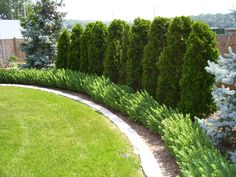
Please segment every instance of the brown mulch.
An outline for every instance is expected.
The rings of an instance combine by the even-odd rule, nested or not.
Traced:
[[[153,133],[149,130],[141,125],[134,122],[133,122],[127,118],[129,117],[123,115],[123,114],[115,112],[110,110],[112,112],[117,115],[130,126],[134,129],[145,142],[152,152],[158,163],[160,167],[162,173],[164,177],[175,177],[180,174],[180,172],[175,160],[170,154],[165,146],[163,141],[159,135]],[[97,102],[93,100],[88,96],[84,94],[77,93],[68,91],[63,91],[63,92],[67,93],[92,101],[101,106],[106,107],[100,103]]]
[[[134,129],[145,142],[149,148],[151,150],[159,165],[162,173],[164,177],[175,177],[178,175],[180,175],[179,169],[174,158],[170,155],[166,147],[165,146],[163,141],[159,135],[151,132],[146,128],[139,124],[133,122],[128,119],[128,117],[124,116],[123,115],[119,113],[114,113],[117,115]]]

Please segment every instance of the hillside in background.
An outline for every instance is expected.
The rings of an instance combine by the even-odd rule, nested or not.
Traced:
[[[231,12],[233,13],[223,14],[219,14],[221,13],[215,14],[202,14],[195,16],[191,16],[189,17],[196,21],[200,21],[206,23],[211,27],[218,28],[236,28],[236,11]],[[83,20],[69,19],[64,21],[64,26],[70,29],[76,24],[79,23],[84,27],[89,23],[94,21],[92,20]],[[107,25],[109,25],[111,21],[102,21]],[[133,23],[132,21],[128,21],[128,23],[132,24]]]
[[[236,26],[236,13],[234,10],[234,12],[226,14],[203,14],[196,16],[189,16],[194,20],[199,21],[207,23],[210,27],[223,28],[235,28]]]
[[[68,28],[68,29],[72,29],[72,27],[78,23],[80,23],[84,28],[88,23],[93,22],[95,21],[93,20],[82,20],[72,19],[68,19],[64,21],[64,26]],[[107,25],[109,25],[110,21],[102,21]]]
[[[72,27],[78,23],[80,23],[84,28],[88,23],[93,22],[97,21],[95,20],[82,20],[72,19],[68,19],[64,21],[64,26],[68,28],[68,29],[72,29]],[[109,25],[111,22],[112,21],[101,21],[107,25]],[[130,21],[126,21],[130,24],[134,23],[131,21]]]

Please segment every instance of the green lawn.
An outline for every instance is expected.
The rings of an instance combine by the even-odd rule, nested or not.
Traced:
[[[100,114],[94,111],[90,108],[84,105],[66,98],[45,92],[30,89],[11,87],[0,87],[0,177],[94,177],[104,177],[108,176],[125,177],[139,177],[143,176],[138,157],[134,155],[133,150],[127,139],[119,130]]]

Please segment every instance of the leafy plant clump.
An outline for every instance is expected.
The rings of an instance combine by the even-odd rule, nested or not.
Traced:
[[[178,164],[181,170],[182,175],[187,177],[192,176],[212,176],[233,177],[235,173],[236,165],[230,165],[228,161],[224,159],[214,147],[205,134],[201,130],[199,126],[191,121],[189,116],[185,116],[177,110],[169,108],[164,105],[161,105],[156,101],[146,92],[140,92],[132,93],[129,88],[115,84],[105,77],[99,77],[94,75],[90,75],[74,71],[66,70],[48,70],[44,71],[40,70],[8,70],[0,69],[0,83],[9,83],[37,85],[74,91],[88,94],[95,100],[101,102],[112,109],[120,112],[129,116],[131,120],[141,123],[152,131],[161,135],[170,151],[176,158]]]

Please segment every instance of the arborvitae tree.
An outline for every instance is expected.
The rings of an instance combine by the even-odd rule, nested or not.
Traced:
[[[102,75],[103,71],[103,61],[105,56],[106,42],[107,32],[108,34],[107,26],[103,23],[99,21],[98,21],[94,23],[91,33],[91,37],[88,42],[88,58],[89,62],[88,67],[88,72],[93,74]]]
[[[83,32],[83,29],[81,25],[79,24],[78,24],[74,26],[72,30],[70,39],[71,39],[69,47],[68,59],[67,68],[73,70],[79,70],[80,53],[81,40],[81,36]]]
[[[88,71],[89,60],[88,57],[88,44],[91,37],[92,29],[94,25],[94,23],[92,22],[90,23],[86,26],[86,28],[81,37],[81,44],[80,55],[79,70],[82,72],[87,73]]]
[[[156,17],[152,23],[150,29],[148,36],[148,43],[144,49],[144,54],[142,63],[143,67],[142,86],[142,88],[149,92],[153,97],[156,97],[156,89],[158,74],[157,65],[156,65],[162,51],[166,44],[166,36],[167,31],[170,21],[168,18]]]
[[[215,106],[213,100],[211,93],[214,81],[214,77],[208,73],[205,69],[208,60],[216,62],[216,60],[219,54],[217,47],[216,37],[214,32],[210,29],[208,25],[200,22],[195,22],[192,27],[192,31],[190,34],[187,47],[187,50],[184,57],[184,62],[183,66],[182,77],[180,81],[180,85],[181,97],[179,104],[179,108],[185,113],[189,113],[193,116],[196,116],[202,118],[207,116],[214,111]]]
[[[128,26],[127,28],[127,24],[128,25],[125,21],[115,19],[115,20],[112,21],[108,29],[107,47],[104,62],[104,70],[103,74],[108,77],[113,81],[117,83],[119,82],[120,78],[120,71],[122,65],[120,61],[125,62],[123,57],[123,59],[122,60],[122,56],[124,56],[124,51],[123,46]]]
[[[57,47],[57,51],[56,68],[58,69],[65,68],[63,69],[67,68],[68,55],[68,51],[70,40],[70,35],[68,31],[68,30],[65,29],[60,36],[58,42]]]
[[[35,3],[32,7],[32,12],[30,12],[29,16],[25,18],[22,18],[21,23],[22,29],[23,27],[22,33],[24,37],[24,41],[22,44],[22,50],[27,53],[26,62],[26,67],[34,67],[39,68],[46,67],[51,64],[55,62],[55,50],[56,46],[55,45],[62,27],[63,18],[65,14],[57,10],[62,4],[54,0],[40,0]]]
[[[136,18],[132,27],[130,35],[129,52],[127,66],[128,75],[127,76],[128,81],[127,82],[129,86],[135,89],[141,89],[142,87],[142,62],[144,47],[146,46],[148,39],[148,34],[150,26],[150,21],[139,18]]]
[[[122,55],[120,63],[119,72],[119,79],[118,83],[121,84],[127,84],[127,67],[128,55],[129,39],[130,29],[130,25],[128,24],[126,24],[125,27],[122,43]]]
[[[157,65],[159,71],[159,75],[157,83],[157,100],[161,103],[168,105],[166,106],[176,107],[180,99],[180,93],[179,82],[182,75],[183,58],[186,51],[187,45],[187,41],[189,34],[191,31],[192,20],[188,17],[175,17],[170,24],[167,34],[167,45],[163,50],[159,59]]]

